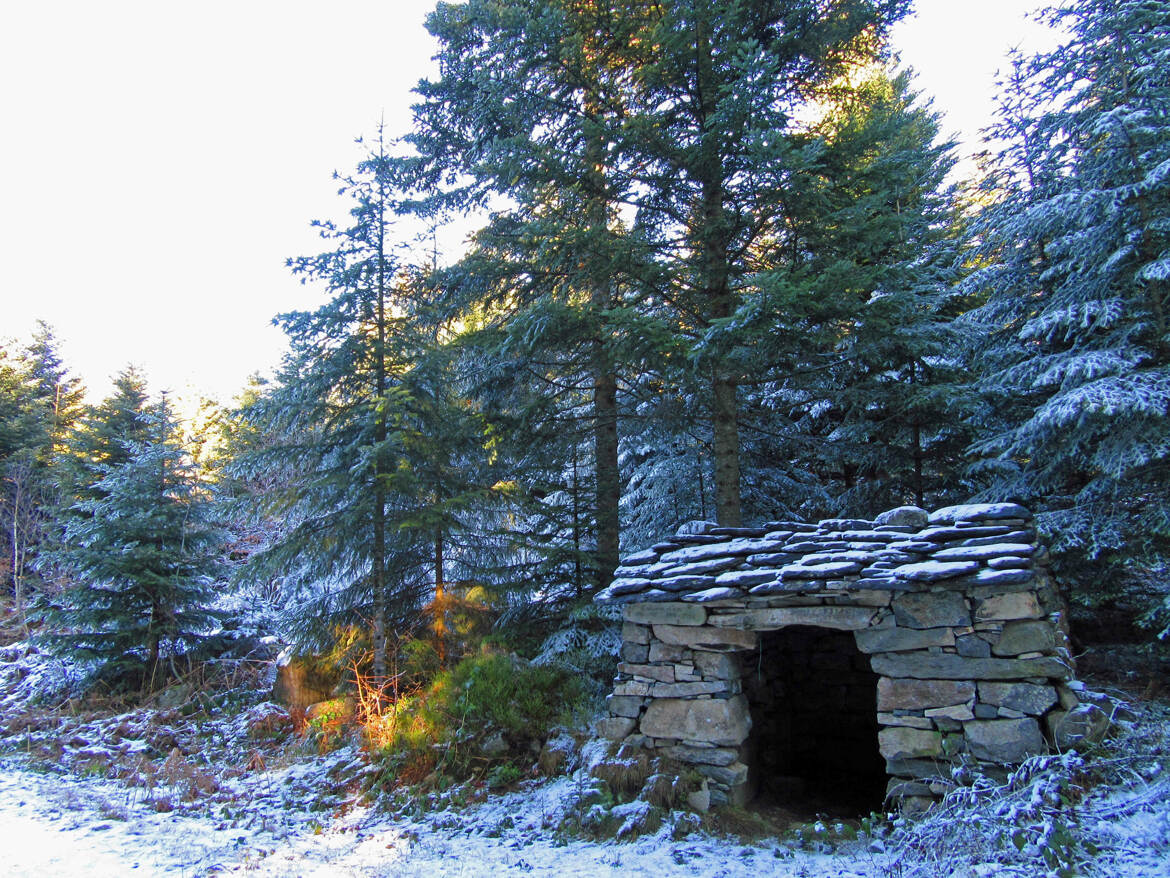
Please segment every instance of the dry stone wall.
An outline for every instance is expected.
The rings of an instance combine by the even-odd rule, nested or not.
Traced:
[[[1037,543],[1029,511],[1014,503],[951,506],[932,513],[906,506],[869,520],[832,519],[813,524],[777,521],[760,528],[721,528],[707,521],[685,525],[674,537],[625,559],[611,585],[596,600],[624,604],[621,661],[601,734],[697,769],[709,782],[713,802],[744,802],[753,794],[766,764],[747,745],[754,712],[744,691],[744,654],[759,651],[761,634],[795,626],[849,632],[876,677],[877,748],[886,765],[888,797],[919,807],[946,790],[958,765],[978,762],[986,769],[1018,763],[1028,756],[1067,741],[1061,730],[1077,717],[1077,691],[1061,604],[1046,568],[1047,551]]]

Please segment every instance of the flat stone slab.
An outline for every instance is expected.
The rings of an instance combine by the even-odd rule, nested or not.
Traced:
[[[1016,719],[976,720],[965,723],[964,728],[968,751],[978,759],[1003,764],[1018,764],[1032,755],[1045,752],[1046,744],[1037,720],[1030,718]]]
[[[637,604],[627,605],[623,610],[623,617],[625,621],[642,624],[692,626],[704,625],[707,618],[707,611],[701,607],[681,603],[657,603],[645,606]]]
[[[878,680],[877,693],[877,711],[912,710],[922,710],[966,704],[976,698],[976,684],[971,681],[894,679],[883,677]]]
[[[894,575],[900,579],[919,582],[934,582],[974,573],[979,570],[980,564],[975,561],[958,561],[944,562],[932,560],[902,565],[894,569]]]
[[[716,585],[736,588],[748,588],[766,582],[775,581],[777,573],[773,570],[731,570],[716,576]]]
[[[1039,619],[1044,615],[1036,595],[1031,592],[1014,592],[1007,594],[992,596],[979,601],[975,609],[975,621],[1006,620]]]
[[[989,704],[1037,716],[1041,715],[1057,703],[1058,697],[1054,687],[1023,683],[981,682],[978,687],[980,701]]]
[[[1032,520],[1032,513],[1026,508],[1016,503],[986,503],[982,504],[967,504],[944,507],[929,514],[928,524],[950,524],[962,521],[1012,519]]]
[[[744,593],[741,589],[721,586],[683,595],[682,602],[706,603],[744,597]]]
[[[880,754],[888,760],[928,758],[943,756],[942,737],[940,732],[923,730],[906,727],[888,727],[880,730],[878,736]]]
[[[1056,639],[1053,626],[1046,621],[1034,620],[1020,620],[1006,623],[998,641],[992,645],[992,653],[997,656],[1012,656],[1032,652],[1049,652],[1056,647]]]
[[[746,739],[752,725],[746,699],[741,694],[727,699],[679,699],[665,698],[652,700],[641,719],[640,729],[643,734],[656,738],[671,738],[709,743],[725,747],[737,747]]]
[[[740,559],[733,557],[723,557],[671,566],[662,571],[661,575],[664,579],[679,576],[716,574],[736,566],[740,563]]]
[[[658,579],[653,582],[655,587],[669,592],[696,591],[711,587],[716,584],[713,576],[680,575],[669,578]]]
[[[809,564],[802,563],[783,567],[780,571],[781,580],[798,579],[831,579],[860,573],[864,566],[864,563],[848,561],[836,561],[832,562]]]
[[[723,629],[743,629],[751,631],[767,631],[795,625],[820,627],[838,630],[855,630],[868,628],[873,623],[878,611],[867,607],[833,606],[814,606],[810,607],[764,608],[739,613],[711,615],[710,624]]]
[[[752,631],[731,628],[723,629],[709,626],[693,627],[655,624],[653,628],[654,636],[663,643],[701,649],[722,650],[754,649],[757,645],[757,635]]]
[[[983,658],[972,658],[946,653],[882,653],[871,656],[872,669],[879,675],[896,678],[966,680],[1005,680],[1035,678],[1068,679],[1072,670],[1055,657],[1043,657],[1027,659]]]
[[[976,546],[959,546],[938,550],[933,555],[933,559],[941,561],[968,560],[984,561],[1004,556],[1025,557],[1031,556],[1035,550],[1034,545],[1023,543],[993,543],[988,545]]]
[[[958,592],[940,591],[942,592],[913,592],[897,595],[891,604],[896,624],[903,627],[925,629],[953,626],[962,627],[971,625],[972,618],[966,599]]]
[[[952,628],[948,627],[929,629],[916,629],[901,627],[890,628],[874,628],[856,631],[855,636],[858,648],[862,653],[894,652],[923,649],[934,646],[954,646],[955,638]]]

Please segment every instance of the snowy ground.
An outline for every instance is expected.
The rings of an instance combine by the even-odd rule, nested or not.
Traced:
[[[109,782],[35,773],[9,760],[0,764],[0,847],[6,852],[4,874],[11,876],[83,875],[92,878],[130,874],[196,876],[241,872],[267,876],[388,876],[399,875],[482,876],[508,873],[571,876],[619,874],[637,876],[757,876],[761,874],[823,876],[865,876],[890,874],[891,861],[883,854],[832,855],[795,851],[774,842],[749,846],[697,834],[675,842],[666,831],[627,844],[556,840],[543,824],[555,814],[571,781],[565,780],[497,798],[465,813],[436,813],[429,822],[399,822],[365,808],[355,808],[339,818],[290,828],[286,815],[271,814],[267,825],[252,808],[241,809],[250,819],[236,824],[195,814],[157,813],[124,787]]]
[[[129,875],[195,876],[248,873],[264,876],[483,876],[504,874],[729,878],[768,875],[814,878],[1020,878],[1073,874],[1105,878],[1170,877],[1170,707],[1147,703],[1119,721],[1112,744],[1083,758],[1073,753],[1035,759],[1004,784],[966,787],[925,820],[903,822],[880,838],[845,841],[837,834],[786,835],[749,844],[695,830],[697,816],[671,811],[660,829],[625,842],[584,840],[563,830],[588,775],[590,743],[579,755],[584,770],[552,781],[526,781],[513,791],[456,809],[443,795],[411,800],[407,818],[366,804],[371,769],[363,753],[349,745],[322,756],[292,733],[289,715],[256,690],[196,709],[140,709],[120,714],[36,708],[30,698],[60,672],[48,659],[15,646],[0,650],[0,756],[0,876],[108,878]],[[636,814],[639,802],[614,808],[613,814]]]

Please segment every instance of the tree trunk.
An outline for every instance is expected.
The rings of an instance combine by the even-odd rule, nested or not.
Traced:
[[[618,459],[617,375],[606,345],[608,329],[603,314],[612,304],[611,279],[595,266],[604,262],[594,257],[594,265],[589,266],[590,304],[598,329],[592,344],[594,459],[596,489],[595,506],[597,547],[596,551],[597,585],[599,589],[608,586],[619,563],[620,526],[619,506],[621,490]],[[585,145],[588,190],[587,219],[591,231],[600,238],[606,234],[609,207],[605,169],[607,146],[601,135],[592,134]],[[599,96],[593,92],[586,97],[585,114],[597,118],[603,113]]]
[[[713,443],[716,519],[721,526],[737,527],[741,525],[740,470],[738,453],[739,447],[736,395],[736,385],[731,380],[717,376],[712,379],[713,412]]]
[[[434,614],[433,631],[435,636],[440,667],[445,667],[447,662],[446,645],[447,634],[446,617],[446,605],[444,562],[444,545],[442,528],[436,530],[434,549],[435,581]]]
[[[596,476],[596,492],[598,588],[607,587],[619,562],[620,522],[619,518],[620,484],[618,461],[618,448],[616,378],[612,371],[603,371],[595,377],[594,392],[594,441]]]
[[[380,187],[378,209],[378,249],[376,305],[377,346],[375,354],[376,384],[375,444],[373,474],[373,524],[372,591],[373,615],[371,636],[373,655],[373,673],[376,679],[375,691],[379,691],[387,674],[386,647],[386,596],[385,563],[386,551],[385,492],[382,461],[387,434],[385,407],[386,380],[386,365],[385,358],[386,330],[385,300],[386,294],[385,226],[383,214],[385,199]]]

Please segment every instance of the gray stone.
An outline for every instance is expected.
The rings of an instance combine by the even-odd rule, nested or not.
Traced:
[[[977,703],[974,708],[975,717],[979,719],[995,719],[999,714],[998,708],[992,705]]]
[[[955,639],[952,629],[948,627],[931,629],[916,629],[900,627],[874,628],[856,631],[855,636],[858,649],[864,653],[887,652],[895,652],[922,649],[933,646],[954,646]]]
[[[623,623],[621,631],[622,640],[630,643],[649,644],[651,633],[649,627],[626,622],[628,623]]]
[[[956,644],[957,653],[961,656],[979,658],[986,658],[991,656],[991,649],[990,645],[986,640],[974,635],[968,635],[957,638]]]
[[[926,629],[947,626],[969,626],[971,622],[971,615],[964,597],[956,592],[915,592],[897,595],[891,605],[897,625],[912,628]]]
[[[779,553],[769,553],[753,555],[747,558],[747,562],[756,567],[772,569],[777,568],[797,560],[801,557],[801,553],[784,552]]]
[[[660,589],[671,592],[691,592],[703,590],[715,586],[715,580],[713,576],[680,575],[667,578],[659,579],[654,581],[654,585]]]
[[[937,779],[942,780],[950,780],[951,766],[947,762],[928,759],[887,759],[886,764],[887,774],[898,777],[909,778],[930,782]]]
[[[706,742],[721,746],[737,747],[747,738],[751,725],[747,702],[741,694],[727,699],[657,699],[650,702],[641,721],[641,731],[649,737],[682,739]]]
[[[651,684],[644,681],[627,681],[616,683],[613,690],[613,695],[618,696],[636,696],[640,697],[649,695],[651,690]]]
[[[861,562],[839,561],[810,564],[801,563],[784,567],[780,571],[780,576],[782,580],[797,579],[816,579],[833,578],[860,573],[864,566]]]
[[[914,538],[918,540],[926,540],[936,543],[943,543],[982,537],[1002,537],[1012,532],[1013,528],[997,525],[987,525],[989,526],[967,527],[962,528],[950,526],[929,527],[915,534]]]
[[[738,664],[736,659],[724,653],[704,652],[696,652],[694,656],[694,664],[704,677],[725,680],[737,679],[739,675]]]
[[[902,565],[894,569],[894,575],[898,578],[918,582],[935,582],[953,578],[973,573],[979,569],[978,561],[952,561],[948,562],[932,560]]]
[[[682,601],[697,603],[710,603],[718,601],[725,601],[745,596],[740,589],[725,587],[716,587],[688,594],[682,595]]]
[[[912,539],[908,539],[891,543],[886,549],[891,552],[902,552],[917,555],[932,553],[938,548],[937,544],[929,541]]]
[[[899,715],[889,712],[877,712],[877,720],[880,725],[887,726],[901,726],[919,729],[932,730],[934,727],[933,721],[922,716],[910,715]]]
[[[1031,569],[1032,563],[1031,559],[1016,557],[999,557],[990,559],[986,562],[989,568],[993,570],[1024,570]]]
[[[1040,715],[1057,703],[1058,697],[1054,687],[1025,683],[979,682],[979,700],[988,704],[1019,711],[1031,715]]]
[[[964,728],[968,751],[978,759],[1001,764],[1013,764],[1022,762],[1029,756],[1044,752],[1046,747],[1038,722],[1031,718],[1015,719],[975,720],[967,723]]]
[[[965,704],[960,704],[947,707],[931,708],[924,711],[925,716],[939,723],[943,720],[952,720],[958,723],[974,719],[974,714],[971,707]],[[962,727],[956,725],[951,727],[957,729]]]
[[[599,737],[614,741],[624,739],[633,731],[637,724],[635,719],[626,717],[609,717],[598,720],[595,726],[596,731]]]
[[[894,679],[883,677],[878,680],[877,693],[877,711],[920,710],[965,704],[975,699],[976,687],[973,682],[938,679]]]
[[[675,682],[674,665],[648,664],[621,662],[617,667],[619,673],[629,674],[636,677],[640,677],[658,682]]]
[[[907,797],[931,797],[933,794],[930,786],[917,781],[911,781],[898,778],[892,778],[888,781],[885,799],[889,801],[897,801]]]
[[[731,748],[707,747],[690,747],[683,745],[676,745],[662,749],[663,755],[672,760],[686,764],[705,764],[721,766],[729,765],[739,759],[739,750]]]
[[[608,710],[612,715],[620,717],[636,718],[639,714],[643,705],[643,699],[639,697],[627,696],[610,695],[606,698]]]
[[[708,626],[697,627],[654,624],[653,629],[655,637],[664,643],[690,647],[695,649],[722,650],[752,649],[757,646],[757,636],[754,632],[735,629],[721,629]]]
[[[875,524],[881,526],[889,526],[910,527],[916,530],[926,527],[929,522],[929,513],[920,507],[909,505],[889,510],[878,515],[875,520]]]
[[[1015,503],[1000,503],[967,504],[944,507],[931,513],[928,520],[930,524],[948,524],[962,521],[1014,519],[1031,520],[1033,516],[1027,508]]]
[[[647,644],[624,642],[620,650],[620,655],[623,661],[639,663],[647,661],[649,648]]]
[[[937,560],[943,561],[966,560],[986,561],[1002,557],[1011,557],[1026,558],[1034,553],[1034,546],[1027,543],[994,543],[989,545],[975,546],[961,546],[942,549],[934,553],[932,557]]]
[[[980,586],[1015,585],[1032,583],[1035,577],[1033,571],[1029,569],[982,569],[972,579],[973,584]]]
[[[650,645],[648,661],[652,663],[665,662],[673,662],[678,661],[685,657],[688,652],[685,648],[677,645],[672,645],[664,644],[659,641],[655,640]]]
[[[1036,678],[1068,679],[1071,670],[1064,662],[1052,657],[1044,657],[1024,659],[986,658],[970,658],[944,653],[882,653],[871,656],[872,669],[879,675],[896,678],[968,680],[1002,680]]]
[[[776,579],[776,572],[772,570],[734,570],[723,573],[716,577],[716,583],[720,586],[735,588],[746,588]]]
[[[1007,621],[998,640],[992,647],[993,653],[998,656],[1009,656],[1035,652],[1047,653],[1056,648],[1056,640],[1053,627],[1049,622],[1042,620]]]
[[[622,560],[623,566],[629,566],[655,563],[658,559],[659,553],[651,549],[645,550],[625,556]]]
[[[668,568],[662,572],[661,576],[665,579],[681,576],[717,574],[741,563],[739,558],[731,557],[725,557],[676,565]]]
[[[615,596],[637,592],[653,584],[650,579],[642,577],[623,577],[612,581],[606,590],[608,592]]]
[[[723,784],[732,789],[746,784],[748,777],[748,766],[741,762],[734,762],[725,766],[700,764],[696,764],[696,770],[710,781]]]
[[[879,750],[882,756],[888,760],[929,758],[943,756],[942,736],[939,732],[902,727],[885,727],[878,732]]]
[[[1092,704],[1082,703],[1068,711],[1060,710],[1054,711],[1046,717],[1046,723],[1054,745],[1059,749],[1064,750],[1098,742],[1103,739],[1110,726],[1109,716],[1099,707]]]
[[[661,624],[680,626],[704,625],[708,612],[700,606],[681,603],[659,603],[643,605],[644,604],[628,604],[623,611],[624,619],[629,622],[654,625]]]
[[[723,628],[740,628],[753,631],[773,630],[794,625],[811,626],[843,630],[857,630],[869,627],[875,619],[876,609],[865,607],[831,606],[799,607],[759,609],[734,614],[713,616],[710,621],[711,625]]]
[[[975,611],[975,621],[1037,619],[1044,616],[1035,594],[1030,592],[1016,592],[986,598],[978,602]]]
[[[728,691],[728,685],[723,681],[705,682],[658,683],[653,685],[651,695],[656,698],[687,698],[702,695],[709,695]]]

